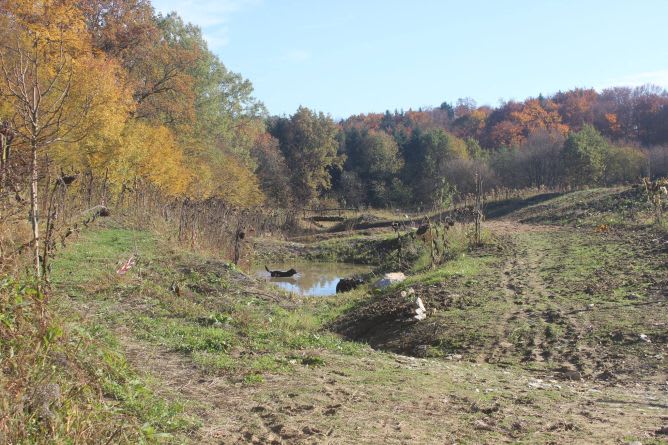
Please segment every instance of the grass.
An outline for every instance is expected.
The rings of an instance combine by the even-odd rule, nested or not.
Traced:
[[[608,238],[598,236],[587,231],[571,232],[568,237],[558,233],[532,234],[530,242],[538,249],[557,249],[563,255],[546,257],[541,272],[543,279],[550,283],[553,290],[559,299],[566,300],[562,304],[571,304],[575,301],[590,303],[615,302],[628,305],[631,301],[625,298],[630,293],[645,294],[650,282],[646,280],[638,280],[639,276],[656,274],[656,271],[650,262],[645,262],[639,257],[630,243],[611,242]],[[593,283],[600,283],[603,276],[606,280],[597,287]],[[611,270],[617,270],[616,274],[610,274]]]
[[[327,315],[313,310],[314,301],[285,307],[254,297],[238,298],[247,285],[242,275],[233,268],[223,268],[221,264],[206,266],[207,260],[194,254],[184,256],[180,254],[160,255],[160,250],[169,250],[167,246],[159,245],[149,234],[116,229],[105,229],[83,238],[77,246],[64,254],[54,263],[55,275],[54,282],[68,284],[64,287],[70,295],[86,294],[88,304],[96,306],[96,320],[104,325],[122,324],[129,327],[138,338],[173,351],[192,355],[196,364],[206,372],[223,372],[243,379],[250,375],[291,372],[295,363],[289,358],[307,351],[330,350],[345,354],[359,354],[363,346],[342,340],[333,334],[323,331],[322,327]],[[124,258],[129,250],[136,250],[144,260],[124,278],[109,275],[108,270],[114,268],[118,258]],[[175,295],[170,289],[177,282],[183,290],[180,296]],[[82,272],[75,265],[84,261],[91,266]]]
[[[535,223],[554,224],[564,226],[587,227],[593,228],[602,225],[606,225],[612,228],[653,228],[665,233],[668,229],[668,221],[664,220],[661,224],[657,224],[643,188],[639,186],[630,187],[625,186],[606,188],[595,188],[567,193],[534,205],[519,209],[514,216],[527,222]]]
[[[401,341],[427,345],[425,361],[371,350],[366,344],[344,340],[323,328],[336,319],[382,298],[363,287],[336,297],[294,299],[268,290],[221,261],[176,249],[151,234],[110,227],[90,231],[60,253],[53,263],[53,292],[43,319],[43,298],[26,283],[6,282],[0,289],[0,365],[12,373],[0,373],[0,442],[37,443],[58,442],[139,443],[198,441],[197,432],[220,426],[250,442],[243,429],[258,436],[256,441],[297,441],[305,429],[316,431],[313,441],[406,442],[508,442],[527,443],[610,439],[609,427],[636,434],[639,415],[616,416],[617,408],[597,404],[598,399],[626,394],[626,388],[603,387],[595,394],[566,383],[536,388],[527,385],[568,361],[592,379],[606,365],[619,374],[654,375],[665,312],[650,304],[657,292],[646,277],[662,272],[642,252],[638,239],[593,232],[594,216],[580,215],[590,223],[566,230],[517,232],[499,240],[486,232],[486,246],[470,250],[464,227],[451,231],[448,260],[433,270],[417,241],[408,280],[386,293],[413,286],[430,310],[428,320],[398,328]],[[307,246],[314,258],[365,260],[384,267],[396,267],[394,233],[338,237]],[[15,409],[31,387],[56,382],[65,396],[50,409],[56,416],[53,424],[41,420],[34,409]],[[568,222],[578,199],[592,202],[604,192],[595,191],[591,194],[545,200],[523,215],[529,217],[559,211]],[[159,367],[176,359],[194,385],[210,376],[211,394],[200,400],[183,388],[183,374],[172,378]],[[138,372],[142,355],[125,356],[129,339],[142,347],[156,377]],[[591,429],[583,407],[611,420],[604,431]],[[115,269],[133,253],[141,260],[124,276],[116,276]],[[651,344],[638,341],[638,331],[656,340]],[[294,436],[281,436],[287,427],[298,428]],[[233,442],[239,438],[225,436],[217,442]],[[550,352],[539,362],[534,358],[546,350]],[[493,430],[476,428],[479,420]],[[643,431],[654,428],[654,416]],[[628,394],[629,400],[641,400],[637,394]]]
[[[167,400],[155,395],[151,379],[136,372],[127,362],[121,345],[106,324],[99,323],[90,315],[91,309],[107,310],[112,306],[103,300],[97,301],[90,296],[103,295],[107,287],[115,285],[129,294],[138,288],[116,276],[115,270],[133,254],[138,254],[139,261],[136,272],[155,259],[157,242],[150,234],[112,227],[88,232],[61,253],[53,263],[51,282],[54,289],[47,300],[26,284],[5,284],[1,291],[8,301],[20,299],[34,312],[28,318],[24,308],[5,307],[0,313],[14,314],[12,324],[13,340],[2,345],[10,347],[9,366],[13,360],[21,360],[23,367],[17,367],[13,380],[23,382],[23,391],[49,384],[58,385],[62,396],[53,406],[54,418],[47,423],[33,412],[10,411],[14,417],[9,419],[11,443],[17,441],[42,442],[47,436],[50,443],[61,443],[75,436],[77,442],[126,443],[181,442],[184,434],[197,427],[196,421],[184,414],[184,407],[178,402]],[[33,333],[18,338],[16,332]],[[57,357],[58,366],[53,365],[53,357]],[[16,325],[19,314],[23,321]],[[15,398],[21,395],[19,391],[14,393]]]
[[[454,277],[464,278],[471,278],[477,276],[480,272],[481,268],[486,267],[492,260],[492,258],[486,257],[476,257],[463,253],[457,258],[447,262],[445,265],[432,270],[427,270],[410,276],[398,286],[404,287],[416,284],[421,284],[426,285],[443,283]],[[473,280],[468,283],[474,284]]]
[[[129,366],[112,335],[105,329],[72,316],[65,319],[32,284],[3,279],[0,283],[0,362],[3,372],[0,376],[0,435],[3,443],[102,443],[110,441],[117,443],[178,442],[180,435],[196,426],[194,421],[183,415],[181,404],[166,401],[154,395],[148,382]]]
[[[134,253],[139,256],[140,265],[152,261],[156,256],[155,248],[157,241],[150,233],[120,228],[108,228],[106,229],[87,232],[75,243],[58,255],[56,262],[52,267],[51,281],[56,286],[74,287],[79,285],[88,284],[100,279],[107,278],[119,268],[122,262],[127,261]]]

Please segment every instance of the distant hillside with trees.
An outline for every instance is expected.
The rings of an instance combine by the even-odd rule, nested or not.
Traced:
[[[574,89],[547,97],[529,98],[522,102],[509,101],[496,107],[478,106],[470,99],[459,99],[455,105],[445,103],[433,109],[352,116],[341,122],[340,155],[346,157],[343,170],[334,173],[333,193],[351,203],[379,206],[402,205],[419,202],[429,206],[440,198],[442,191],[465,193],[473,191],[472,173],[477,171],[484,176],[486,188],[512,188],[599,185],[636,181],[643,175],[664,176],[668,174],[668,93],[654,85],[634,88],[616,87],[598,92],[592,89]]]

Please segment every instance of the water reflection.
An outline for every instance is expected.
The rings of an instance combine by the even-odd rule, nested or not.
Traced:
[[[277,277],[270,277],[270,275],[264,268],[264,264],[257,265],[253,268],[255,275],[263,278],[287,291],[307,296],[322,296],[335,294],[336,286],[339,280],[343,278],[370,272],[372,268],[370,266],[344,263],[291,262],[293,263],[278,263],[266,264],[270,270],[287,270],[294,267],[299,273],[291,278]]]

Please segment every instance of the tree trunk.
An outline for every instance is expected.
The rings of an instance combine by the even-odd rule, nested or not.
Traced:
[[[49,284],[49,256],[54,246],[53,237],[55,220],[57,216],[57,212],[54,208],[54,202],[61,184],[57,179],[49,195],[49,182],[47,182],[46,193],[46,200],[49,204],[45,207],[46,211],[46,226],[43,235],[43,242],[42,265],[41,265],[44,281]]]
[[[474,221],[475,225],[474,228],[474,232],[475,244],[478,246],[482,244],[482,227],[483,211],[482,213],[483,203],[482,178],[477,171],[475,174],[475,184],[476,190],[474,208]]]
[[[1,152],[0,161],[0,192],[4,191],[6,171],[6,166],[8,159],[8,152],[9,150],[7,140],[8,139],[4,134],[0,133],[0,148]]]
[[[31,141],[31,148],[32,155],[31,164],[31,189],[30,216],[33,234],[33,257],[35,273],[39,281],[41,277],[40,257],[39,246],[39,231],[38,198],[38,167],[37,162],[38,160],[37,145],[36,141]]]

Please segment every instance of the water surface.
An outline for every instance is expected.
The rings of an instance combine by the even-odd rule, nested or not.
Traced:
[[[279,270],[284,271],[293,268],[299,273],[291,278],[277,278],[271,277],[262,264],[254,266],[253,271],[256,275],[278,286],[287,291],[306,296],[321,296],[332,295],[336,293],[336,285],[340,279],[371,272],[372,266],[346,263],[312,262],[296,262],[286,263],[271,263],[266,266],[271,270]]]

